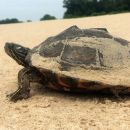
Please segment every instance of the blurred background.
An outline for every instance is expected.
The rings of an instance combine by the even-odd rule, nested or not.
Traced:
[[[25,22],[37,21],[48,20],[60,19],[69,18],[85,17],[90,16],[95,16],[99,15],[112,14],[125,12],[129,12],[130,10],[130,0],[24,0],[20,1],[16,0],[0,0],[0,24],[14,23]]]

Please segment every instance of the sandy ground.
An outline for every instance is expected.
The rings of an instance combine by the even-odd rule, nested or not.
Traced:
[[[40,43],[48,37],[56,34],[62,31],[66,28],[73,25],[77,25],[81,28],[101,27],[105,27],[114,35],[130,40],[130,13],[123,13],[125,14],[110,15],[94,17],[76,19],[64,20],[59,20],[39,22],[28,23],[16,24],[4,25],[0,25],[0,88],[0,130],[24,130],[22,129],[31,130],[130,130],[130,97],[125,97],[124,101],[118,101],[106,96],[92,96],[61,93],[43,89],[37,87],[33,90],[31,99],[19,101],[16,103],[12,103],[6,98],[6,94],[8,94],[16,89],[17,85],[17,73],[22,67],[18,65],[9,57],[4,53],[4,46],[5,42],[15,42],[31,48]]]

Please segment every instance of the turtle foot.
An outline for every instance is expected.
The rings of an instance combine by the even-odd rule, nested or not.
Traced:
[[[19,89],[14,92],[6,96],[9,97],[10,100],[14,102],[17,102],[19,100],[26,99],[30,97],[30,94],[28,90],[24,91],[26,90]]]

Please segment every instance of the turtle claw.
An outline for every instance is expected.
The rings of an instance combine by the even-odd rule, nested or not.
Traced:
[[[26,90],[23,91],[22,89],[18,89],[18,90],[12,93],[7,95],[8,98],[9,96],[10,101],[17,102],[19,100],[25,99],[29,98],[30,94],[29,95],[29,91],[24,91]]]
[[[9,98],[14,94],[12,93],[8,94],[7,93],[6,97]]]

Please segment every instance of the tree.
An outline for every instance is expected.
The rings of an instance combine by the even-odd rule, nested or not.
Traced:
[[[0,20],[0,24],[4,24],[17,23],[21,23],[22,21],[17,20],[19,19],[14,18],[10,19],[8,18],[6,19]]]
[[[115,13],[119,12],[130,11],[130,0],[64,0],[63,3],[63,7],[67,9],[64,15],[64,18],[79,17],[88,16],[104,14],[112,13],[116,12]]]
[[[52,16],[48,14],[44,15],[40,20],[40,21],[47,20],[53,20],[57,18],[54,16]]]
[[[27,20],[27,22],[32,22],[32,20]]]

